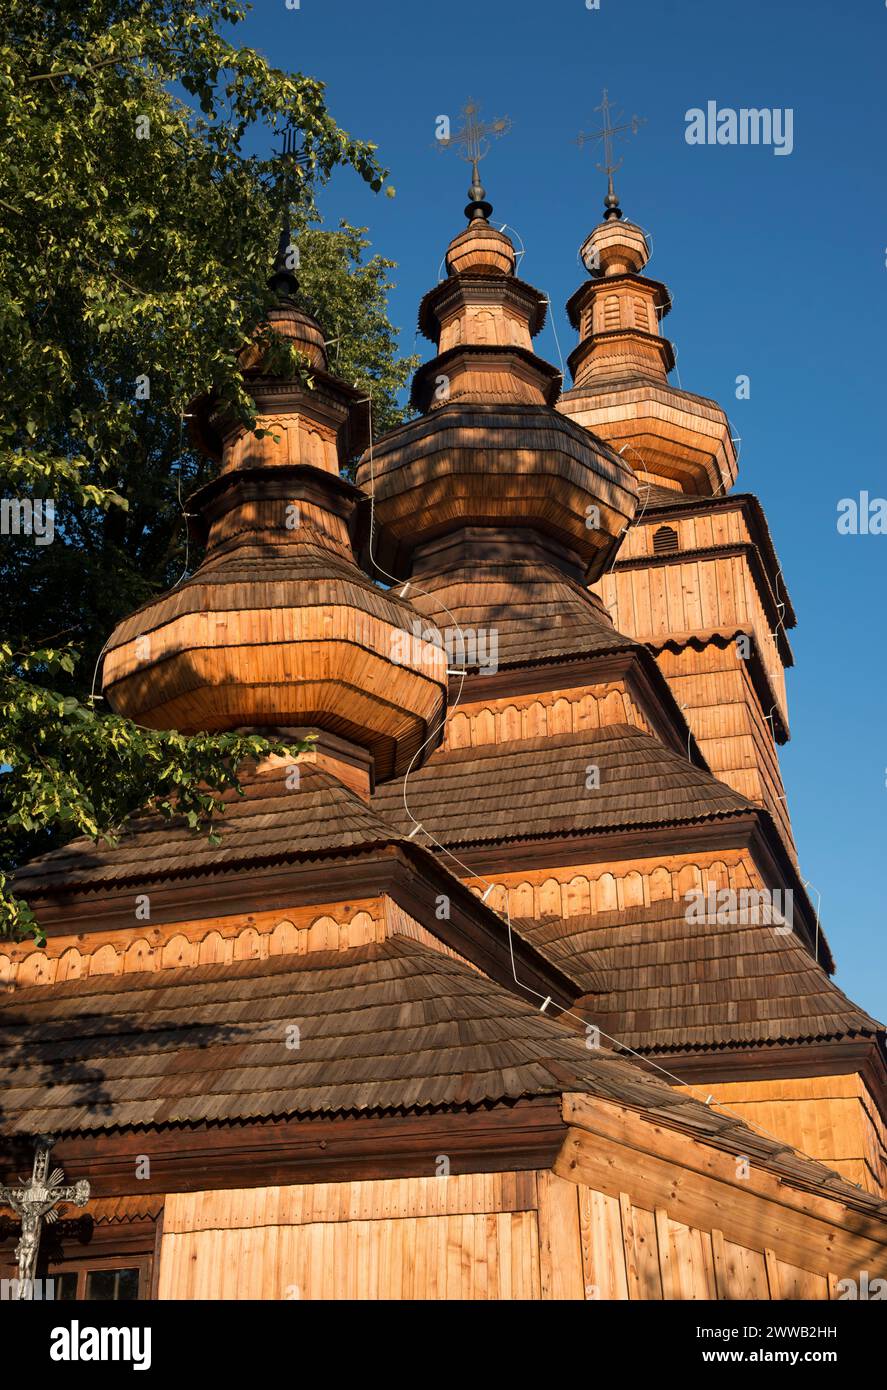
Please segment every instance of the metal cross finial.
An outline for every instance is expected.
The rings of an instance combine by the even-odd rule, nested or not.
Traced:
[[[72,1185],[64,1185],[64,1172],[59,1166],[50,1171],[50,1158],[53,1141],[47,1137],[37,1139],[31,1180],[21,1179],[22,1186],[8,1186],[0,1184],[0,1202],[8,1206],[20,1216],[21,1234],[15,1252],[18,1265],[18,1299],[30,1299],[33,1295],[33,1286],[43,1222],[51,1223],[57,1220],[59,1215],[57,1208],[60,1203],[72,1203],[77,1206],[84,1206],[90,1198],[90,1183],[84,1179]]]
[[[470,202],[465,211],[470,220],[488,218],[492,210],[491,205],[485,202],[485,191],[480,182],[478,164],[489,153],[491,138],[499,138],[510,131],[512,124],[510,116],[498,117],[486,124],[479,119],[479,105],[470,98],[462,110],[463,123],[459,131],[454,134],[438,137],[438,147],[445,149],[455,149],[458,155],[472,165],[472,185],[469,191]]]
[[[614,159],[614,146],[619,139],[624,139],[627,133],[636,134],[646,119],[633,114],[630,121],[620,122],[621,113],[614,113],[608,97],[608,91],[604,89],[601,104],[594,110],[601,113],[603,124],[600,130],[587,133],[580,132],[577,142],[581,147],[588,143],[596,144],[602,140],[604,148],[604,163],[596,166],[608,176],[608,194],[605,205],[607,209],[606,216],[620,217],[621,213],[614,189],[613,175],[621,166],[623,162],[622,158]],[[611,114],[615,115],[615,123],[611,122]]]
[[[269,285],[279,297],[293,297],[298,289],[298,279],[294,272],[294,266],[297,262],[297,255],[292,244],[290,213],[294,174],[299,176],[310,163],[310,155],[304,150],[297,149],[298,133],[293,127],[286,127],[282,133],[283,147],[274,157],[285,166],[285,189],[286,197],[282,227]]]
[[[310,155],[306,149],[297,149],[299,133],[294,127],[288,126],[283,130],[282,135],[283,146],[281,150],[275,153],[275,158],[282,162],[287,161],[293,165],[294,169],[301,170],[307,167],[310,163]]]
[[[462,110],[463,125],[457,133],[439,139],[440,146],[444,148],[455,148],[461,157],[475,166],[489,153],[490,145],[489,137],[498,138],[507,133],[511,128],[512,121],[509,117],[500,117],[487,124],[479,119],[479,105],[470,98]]]

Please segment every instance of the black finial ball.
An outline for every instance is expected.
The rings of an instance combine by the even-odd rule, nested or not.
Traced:
[[[486,190],[476,176],[468,192],[469,202],[465,209],[465,214],[469,222],[477,220],[488,220],[492,212],[492,205],[486,201]]]

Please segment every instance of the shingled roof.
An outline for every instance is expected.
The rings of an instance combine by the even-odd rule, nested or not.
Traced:
[[[411,593],[414,607],[439,626],[495,634],[497,662],[500,669],[559,661],[569,658],[641,649],[641,644],[616,631],[600,601],[574,579],[538,559],[512,558],[499,562],[485,561],[481,575],[474,560],[450,564],[435,572],[418,575]]]
[[[753,813],[758,807],[669,748],[657,738],[631,725],[611,724],[595,730],[436,752],[424,767],[409,775],[408,802],[410,811],[440,843],[451,846],[584,833],[622,828],[698,822]],[[403,779],[379,787],[373,802],[381,814],[404,829],[414,824],[405,813]],[[589,765],[598,766],[600,786],[592,791],[586,786]]]
[[[16,891],[40,893],[87,884],[136,882],[204,873],[237,865],[333,855],[399,841],[404,838],[371,807],[331,774],[313,763],[302,763],[298,788],[288,789],[283,769],[243,776],[244,796],[230,790],[221,797],[225,810],[212,824],[220,843],[213,844],[207,832],[194,833],[180,817],[171,821],[157,814],[133,818],[116,844],[99,844],[84,836],[23,866],[16,875]]]
[[[818,1164],[706,1107],[610,1051],[588,1049],[582,1036],[467,966],[405,937],[349,950],[87,979],[19,990],[0,999],[0,1053],[7,1082],[1,1127],[7,1135],[46,1132],[62,1136],[123,1128],[341,1114],[372,1114],[464,1107],[579,1091],[624,1105],[721,1147],[735,1147],[795,1181],[828,1185],[835,1195],[873,1209],[881,1204]],[[298,1050],[287,1047],[287,1028],[295,1022],[301,1031]]]
[[[794,933],[777,933],[778,920],[767,906],[760,908],[758,923],[687,922],[687,900],[666,899],[643,907],[563,918],[519,919],[515,923],[542,953],[582,982],[588,994],[583,1006],[604,1034],[642,1054],[657,1054],[763,1044],[815,1042],[882,1035],[885,1027],[849,1000],[815,961]]]

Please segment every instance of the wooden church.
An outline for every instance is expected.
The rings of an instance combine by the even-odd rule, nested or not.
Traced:
[[[437,352],[415,375],[412,418],[374,442],[365,400],[330,372],[321,327],[303,308],[280,246],[270,323],[302,353],[309,376],[271,376],[257,350],[246,366],[264,436],[246,431],[210,396],[195,406],[195,437],[219,468],[188,506],[206,558],[189,578],[120,623],[106,649],[103,688],[112,708],[156,729],[260,731],[311,742],[309,752],[253,767],[219,823],[217,841],[149,815],[137,818],[114,848],[80,839],[26,866],[17,879],[47,932],[47,946],[8,945],[0,957],[2,1275],[53,1279],[56,1299],[838,1299],[887,1272],[885,1029],[835,987],[831,952],[800,877],[776,750],[788,735],[784,675],[794,614],[760,503],[734,490],[737,458],[722,408],[669,383],[674,350],[661,331],[669,290],[645,274],[649,243],[612,196],[581,251],[589,274],[567,305],[577,336],[570,389],[533,348],[547,309],[543,295],[517,275],[513,242],[496,228],[475,168],[465,228],[448,244],[445,275],[421,302],[418,324]]]

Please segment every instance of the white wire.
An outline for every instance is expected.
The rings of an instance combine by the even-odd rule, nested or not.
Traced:
[[[560,370],[562,381],[566,382],[565,362],[558,337],[554,312],[552,302],[549,296],[545,296],[544,302],[549,308],[548,320],[551,326],[557,350],[560,363]]]

